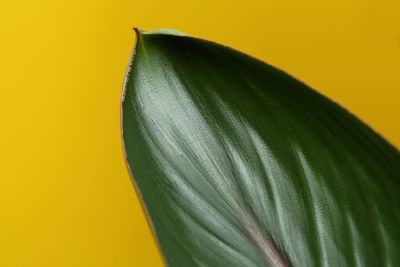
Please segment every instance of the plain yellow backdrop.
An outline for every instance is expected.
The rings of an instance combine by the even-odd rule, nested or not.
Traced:
[[[400,146],[400,2],[396,0],[246,0],[195,0],[191,1],[131,0],[96,1],[92,0],[45,1],[0,0],[0,217],[0,267],[35,266],[83,266],[87,267],[162,266],[162,262],[131,183],[123,160],[120,137],[119,102],[124,72],[135,37],[132,27],[137,26],[143,29],[171,28],[193,35],[223,43],[251,54],[287,71],[349,109],[398,147]]]

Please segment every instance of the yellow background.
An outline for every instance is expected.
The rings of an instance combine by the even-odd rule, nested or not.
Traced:
[[[121,147],[119,121],[119,102],[124,72],[134,40],[133,26],[138,26],[144,29],[171,28],[226,44],[260,58],[287,71],[349,109],[398,147],[400,143],[399,103],[400,89],[400,5],[398,0],[258,0],[237,1],[227,0],[164,1],[156,0],[105,1],[97,0],[43,1],[0,0],[0,148],[0,266],[8,267],[25,266],[106,266],[111,267],[134,266],[161,266],[162,262],[144,217],[124,164]]]

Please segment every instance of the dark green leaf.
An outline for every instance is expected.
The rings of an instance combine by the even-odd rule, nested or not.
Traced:
[[[166,261],[171,266],[352,266],[400,266],[400,153],[364,124],[336,104],[287,74],[269,65],[229,48],[207,41],[183,35],[173,31],[138,32],[138,38],[126,77],[122,103],[122,122],[124,146],[126,157]]]

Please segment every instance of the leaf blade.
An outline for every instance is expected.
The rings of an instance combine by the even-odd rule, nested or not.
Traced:
[[[128,162],[143,197],[168,264],[172,266],[266,266],[282,266],[290,263],[296,266],[315,266],[327,264],[336,266],[399,263],[394,248],[399,245],[399,234],[395,229],[399,221],[399,209],[393,205],[399,200],[399,153],[362,123],[335,104],[283,72],[238,52],[203,40],[155,32],[151,34],[139,33],[135,59],[126,86],[126,97],[122,104],[124,145]],[[372,221],[363,222],[360,218],[376,218]]]

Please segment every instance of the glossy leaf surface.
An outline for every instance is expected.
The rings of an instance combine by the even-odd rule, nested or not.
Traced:
[[[125,82],[122,106],[122,123],[125,154],[137,188],[140,192],[155,234],[168,265],[175,266],[400,266],[400,156],[398,151],[356,118],[336,104],[287,74],[251,57],[218,44],[168,31],[139,32]]]

